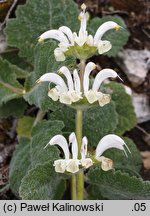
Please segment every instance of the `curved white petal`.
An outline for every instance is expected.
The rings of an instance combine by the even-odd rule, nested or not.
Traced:
[[[78,157],[78,145],[75,133],[73,132],[72,132],[69,137],[69,143],[71,144],[72,142],[72,157],[73,159],[77,159]]]
[[[51,30],[47,31],[40,35],[39,40],[40,41],[45,40],[43,39],[48,39],[48,38],[57,40],[61,42],[64,42],[69,43],[68,39],[67,38],[64,34],[64,33],[59,30]]]
[[[56,48],[54,51],[54,53],[56,61],[64,61],[66,58],[63,52],[60,48]]]
[[[86,159],[81,159],[80,161],[82,166],[87,169],[88,168],[93,165],[93,161],[89,158],[84,158]]]
[[[48,91],[48,95],[53,101],[57,101],[59,98],[59,94],[56,88],[53,88]]]
[[[58,29],[61,31],[67,36],[72,45],[74,45],[74,41],[73,34],[71,30],[71,29],[66,26],[62,26]]]
[[[86,65],[85,69],[83,81],[83,86],[84,92],[87,92],[89,89],[89,76],[93,69],[94,70],[96,68],[96,64],[92,62],[90,62]]]
[[[80,79],[78,73],[76,69],[73,71],[74,87],[76,92],[79,93],[80,93],[81,87]]]
[[[102,54],[109,51],[112,47],[111,43],[108,41],[101,41],[101,39],[98,43],[97,48],[98,46],[98,53],[101,54]]]
[[[46,148],[49,144],[52,145],[59,145],[62,149],[64,153],[66,161],[67,160],[69,160],[69,150],[67,141],[64,136],[60,135],[55,135],[57,136],[54,136],[44,148]]]
[[[52,82],[57,85],[61,86],[62,90],[63,91],[67,92],[68,90],[67,86],[64,81],[58,74],[52,73],[45,73],[45,74],[41,76],[37,82],[39,83],[42,82],[49,81],[47,82]]]
[[[109,135],[104,136],[99,142],[96,149],[96,158],[100,157],[103,153],[105,151],[110,148],[116,148],[124,151],[124,152],[127,157],[127,154],[124,148],[124,145],[127,146],[124,141],[123,139],[122,139],[118,136],[113,134],[109,134]],[[131,151],[127,148],[129,152]]]
[[[66,77],[69,90],[69,91],[73,91],[74,89],[73,79],[72,78],[71,73],[67,67],[64,66],[60,68],[58,72],[62,73],[62,75],[63,73],[65,77]]]
[[[85,135],[82,139],[81,152],[80,150],[81,154],[81,159],[85,159],[87,155],[87,148],[88,140],[86,136]]]
[[[104,23],[98,28],[94,37],[94,44],[97,45],[99,40],[100,40],[105,32],[111,29],[116,29],[117,31],[120,27],[118,24],[112,21],[108,21]]]
[[[67,164],[66,171],[68,172],[75,173],[79,171],[79,167],[80,161],[76,159],[70,159]]]
[[[64,173],[66,169],[67,163],[69,161],[62,159],[61,159],[54,161],[54,163],[55,171],[59,173]]]
[[[116,72],[114,70],[110,69],[104,69],[102,70],[96,75],[93,85],[92,89],[95,91],[98,91],[100,87],[100,86],[105,79],[110,78],[116,78],[118,76]]]

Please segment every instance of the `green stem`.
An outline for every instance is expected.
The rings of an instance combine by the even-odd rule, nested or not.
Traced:
[[[35,119],[34,124],[33,122],[33,127],[39,122],[43,119],[46,113],[47,112],[45,112],[41,110],[39,110]]]
[[[76,176],[74,173],[71,177],[71,200],[76,200],[77,199],[77,195],[76,190],[77,189],[76,184],[77,183],[76,180]]]
[[[80,149],[81,151],[82,139],[82,110],[78,109],[76,115],[76,134],[78,145],[79,152],[78,153],[78,157],[79,159],[81,158]],[[77,174],[77,199],[79,200],[83,200],[84,196],[84,174],[82,170]]]
[[[81,92],[83,92],[83,80],[85,68],[85,60],[81,60],[80,63],[80,76],[81,88]]]
[[[82,142],[82,124],[83,118],[82,120],[83,113],[81,109],[77,109],[76,118],[76,134],[78,145],[78,156],[79,160],[81,157],[81,153],[80,153]],[[83,200],[84,198],[84,173],[82,169],[77,175],[77,199],[79,200]],[[81,88],[82,93],[83,91],[83,80],[85,68],[85,60],[81,60],[80,63],[80,76]]]

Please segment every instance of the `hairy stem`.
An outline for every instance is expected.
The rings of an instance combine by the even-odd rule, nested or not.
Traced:
[[[83,114],[83,111],[81,109],[77,109],[76,118],[76,133],[78,145],[79,153],[78,151],[78,156],[79,160],[81,157],[81,153],[80,153],[82,142],[82,126],[83,118],[82,120],[83,116],[82,118]],[[77,175],[77,199],[79,200],[83,200],[84,198],[84,172],[81,170]],[[83,91],[83,80],[85,68],[85,60],[81,60],[80,65],[80,74],[81,88],[82,93]]]
[[[45,112],[41,110],[39,110],[36,117],[34,122],[33,127],[39,122],[43,119],[46,113],[47,112]]]
[[[71,200],[76,200],[77,199],[77,195],[76,188],[77,190],[76,183],[77,183],[76,180],[76,176],[74,173],[71,177]]]
[[[80,63],[80,76],[81,88],[81,92],[83,92],[83,80],[85,68],[85,60],[81,60]]]

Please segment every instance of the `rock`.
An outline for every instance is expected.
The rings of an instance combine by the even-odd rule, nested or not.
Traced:
[[[150,169],[150,152],[148,151],[143,151],[145,152],[141,152],[142,160],[143,160],[143,164],[145,169]]]
[[[125,85],[124,86],[126,93],[132,97],[133,104],[137,119],[137,123],[140,123],[145,122],[149,120],[150,120],[150,112],[149,97],[145,94],[138,94],[133,92],[131,88]]]
[[[150,110],[149,99],[147,95],[145,94],[138,94],[134,93],[132,94],[133,102],[133,103],[135,111],[137,118],[137,122],[140,123],[150,120]]]
[[[143,83],[146,77],[148,72],[150,69],[150,51],[146,50],[136,50],[126,49],[121,52],[120,52],[118,56],[117,63],[121,68],[127,76],[130,81],[134,87],[138,86]]]

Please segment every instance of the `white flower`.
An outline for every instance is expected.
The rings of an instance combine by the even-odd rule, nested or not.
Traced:
[[[102,157],[103,152],[107,150],[108,149],[112,148],[116,148],[120,150],[123,150],[126,156],[128,157],[126,151],[124,147],[125,146],[130,153],[131,153],[128,147],[125,143],[123,139],[122,139],[118,136],[113,134],[109,134],[109,135],[104,136],[99,142],[96,149],[96,154],[95,156],[96,160],[100,161],[101,163],[101,168],[105,171],[107,171],[113,168],[113,162],[112,160],[107,158],[103,156]]]
[[[78,158],[78,145],[75,133],[73,132],[72,132],[69,137],[69,145],[65,137],[61,135],[57,135],[53,137],[45,147],[45,148],[49,145],[59,145],[62,149],[64,153],[65,157],[65,159],[59,159],[54,161],[55,172],[64,173],[65,171],[73,173],[75,173],[79,171],[79,167],[80,165],[85,168],[89,168],[93,163],[91,159],[90,158],[86,158],[87,150],[87,138],[85,137],[83,137],[82,142],[81,154],[82,156],[80,161]],[[70,158],[69,146],[71,146],[72,158]]]
[[[90,104],[94,103],[94,102],[98,101],[100,106],[103,106],[111,101],[109,100],[111,99],[109,94],[103,94],[103,93],[99,91],[99,89],[103,81],[108,78],[114,78],[119,77],[115,71],[111,69],[103,69],[97,74],[95,78],[91,89],[89,91],[89,76],[91,72],[91,70],[89,70],[85,71],[83,80],[83,84],[84,94]],[[91,63],[92,65],[92,62],[89,62],[86,67],[90,66]]]
[[[110,69],[104,69],[99,72],[96,76],[92,85],[92,89],[89,89],[90,78],[89,78],[92,71],[96,68],[96,64],[92,62],[90,62],[86,65],[85,69],[82,83],[81,83],[80,78],[78,74],[78,72],[75,68],[72,75],[68,68],[64,66],[59,69],[59,74],[61,74],[65,76],[67,83],[65,82],[61,76],[55,73],[47,73],[41,76],[37,81],[37,83],[43,82],[46,81],[54,83],[56,86],[53,88],[49,89],[48,94],[48,95],[53,101],[57,101],[58,100],[62,103],[69,105],[76,102],[80,101],[84,97],[86,97],[87,101],[91,104],[97,101],[99,101],[98,102],[100,106],[104,106],[105,104],[109,103],[111,98],[109,94],[105,94],[100,91],[99,90],[103,81],[108,78],[114,78],[118,77],[121,79],[114,70]],[[83,85],[83,92],[81,92],[81,84]]]
[[[79,33],[77,34],[76,32],[72,32],[71,29],[66,26],[62,26],[57,30],[51,30],[47,31],[40,35],[39,39],[39,43],[40,42],[48,38],[54,39],[60,42],[58,45],[59,47],[55,49],[54,53],[57,61],[64,61],[65,59],[65,54],[68,55],[76,56],[78,58],[86,59],[90,57],[98,51],[99,54],[102,54],[110,50],[112,46],[110,42],[105,40],[106,41],[102,40],[102,38],[105,33],[106,32],[111,29],[119,30],[120,26],[116,23],[112,21],[109,21],[102,24],[97,30],[94,36],[94,38],[92,35],[88,35],[88,33],[86,29],[87,25],[87,18],[88,16],[86,12],[86,5],[82,4],[81,8],[82,10],[79,15],[80,25]],[[79,48],[83,46],[86,46],[86,50],[85,52]]]
[[[45,148],[49,145],[59,145],[62,149],[64,153],[65,159],[59,159],[54,161],[54,165],[55,169],[56,172],[63,173],[66,171],[71,173],[75,173],[79,171],[80,166],[87,169],[88,168],[92,166],[95,161],[97,161],[101,162],[101,168],[105,171],[109,171],[107,170],[113,169],[113,161],[110,159],[103,156],[102,155],[105,150],[112,148],[116,148],[123,151],[127,157],[126,149],[125,151],[124,145],[130,153],[131,153],[128,147],[125,143],[123,139],[122,140],[119,136],[112,134],[110,134],[105,136],[100,140],[98,144],[95,152],[95,156],[90,158],[87,157],[87,150],[88,140],[86,136],[85,135],[82,139],[82,143],[80,151],[81,157],[81,159],[78,159],[78,145],[76,136],[74,132],[72,132],[69,137],[69,144],[67,142],[66,138],[62,135],[58,135],[54,136],[44,148]],[[71,147],[72,158],[70,158],[70,155],[69,146]]]
[[[60,100],[61,103],[67,104],[69,105],[82,99],[82,95],[81,88],[80,79],[77,70],[74,70],[73,73],[73,79],[71,73],[67,67],[64,66],[59,69],[59,73],[63,74],[66,78],[67,82],[67,85],[61,76],[55,73],[47,73],[41,76],[37,82],[38,83],[46,81],[54,83],[56,86],[53,88],[49,90],[48,95],[51,99],[55,101]]]
[[[49,144],[52,145],[59,145],[62,149],[64,153],[65,157],[65,159],[61,159],[54,161],[55,171],[60,173],[64,173],[66,171],[73,173],[78,172],[79,170],[79,166],[80,162],[77,158],[78,152],[78,147],[76,137],[74,133],[70,133],[72,134],[69,137],[69,143],[72,143],[72,159],[70,159],[70,157],[69,146],[65,137],[61,135],[57,135],[53,137],[45,147],[46,148]]]

